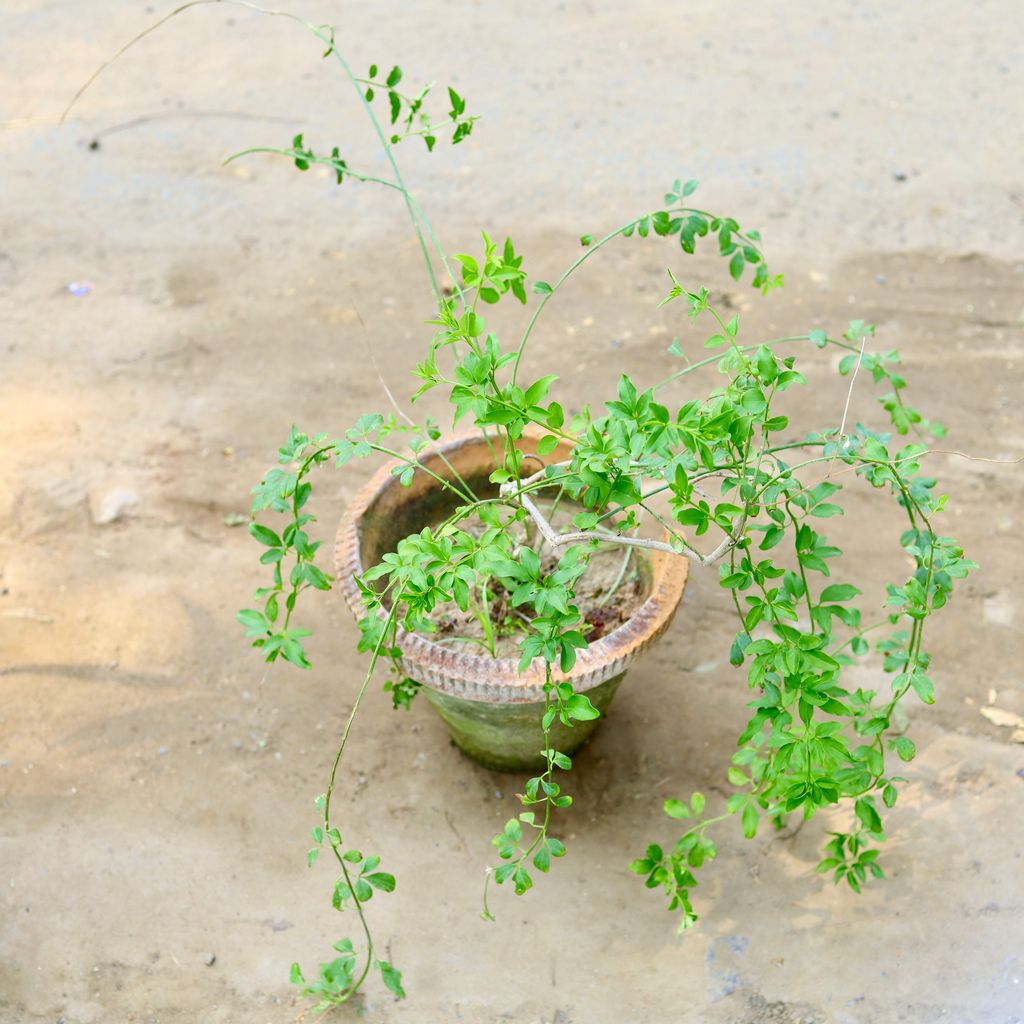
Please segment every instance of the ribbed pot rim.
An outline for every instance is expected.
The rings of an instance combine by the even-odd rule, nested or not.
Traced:
[[[542,700],[546,673],[543,660],[538,658],[520,674],[517,658],[492,658],[442,646],[420,635],[398,629],[395,640],[403,672],[411,678],[445,694],[495,703],[513,703]],[[651,590],[645,601],[627,621],[577,653],[577,661],[569,673],[553,672],[555,681],[569,680],[576,692],[585,692],[626,671],[633,660],[655,642],[669,626],[682,597],[688,574],[688,561],[683,557],[655,551],[645,553],[650,559],[653,577]],[[394,458],[382,466],[355,495],[344,512],[336,536],[334,558],[340,589],[357,621],[369,612],[355,578],[370,568],[362,563],[359,524],[385,488],[402,486],[393,470],[406,463]],[[485,445],[478,431],[447,436],[421,455],[421,462],[441,451],[448,457],[469,445]],[[386,616],[379,608],[376,615],[384,622]]]

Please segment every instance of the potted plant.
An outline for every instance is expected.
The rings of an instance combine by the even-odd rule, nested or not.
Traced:
[[[395,147],[419,138],[431,152],[443,137],[458,145],[475,127],[462,96],[449,88],[445,116],[432,115],[430,88],[407,92],[401,68],[373,65],[359,76],[338,51],[332,29],[303,22],[349,80],[388,161],[390,177],[374,177],[349,166],[339,148],[315,149],[298,134],[286,148],[245,151],[281,153],[301,171],[324,164],[342,185],[350,178],[392,189],[409,216],[434,293],[430,339],[414,371],[423,392],[444,388],[451,404],[453,435],[394,411],[368,414],[336,436],[292,429],[275,467],[255,486],[251,529],[269,578],[238,617],[262,657],[310,668],[297,600],[308,590],[340,590],[359,622],[358,649],[369,657],[327,777],[308,863],[326,847],[337,865],[332,904],[353,909],[362,926],[362,949],[346,938],[313,978],[293,964],[291,980],[323,1010],[348,1000],[374,968],[394,994],[403,996],[400,971],[376,956],[365,903],[397,884],[375,856],[363,856],[338,827],[331,802],[346,743],[376,669],[388,666],[385,688],[397,710],[423,692],[467,754],[492,767],[528,771],[517,812],[493,840],[499,864],[485,873],[483,917],[490,918],[489,884],[508,884],[520,896],[567,851],[557,835],[557,812],[572,802],[564,787],[574,754],[603,716],[631,661],[669,627],[690,568],[715,573],[737,621],[729,656],[751,713],[726,772],[734,791],[721,814],[710,814],[700,793],[663,803],[683,833],[666,847],[653,842],[630,867],[652,889],[663,889],[682,931],[698,919],[690,900],[698,869],[716,853],[711,827],[735,817],[745,837],[839,804],[850,808],[849,827],[829,834],[819,868],[855,890],[881,875],[882,812],[898,799],[900,764],[914,758],[915,744],[895,726],[900,702],[913,691],[926,705],[934,701],[924,627],[974,564],[934,524],[945,502],[921,468],[927,437],[943,431],[906,403],[898,353],[869,349],[875,329],[856,320],[838,337],[819,330],[775,340],[752,339],[675,265],[702,240],[716,243],[731,276],[766,292],[783,284],[768,271],[758,233],[693,204],[694,181],[676,181],[656,208],[599,237],[583,234],[581,253],[556,282],[531,280],[511,239],[499,245],[485,233],[476,253],[448,255],[400,173]],[[665,303],[675,303],[692,326],[668,349],[664,379],[640,382],[623,373],[614,392],[572,409],[558,400],[557,378],[534,366],[528,343],[546,308],[573,275],[608,244],[632,235],[669,241]],[[822,522],[843,513],[842,490],[856,477],[891,497],[907,517],[886,594],[864,599],[865,614]],[[800,425],[778,410],[780,395],[805,383],[796,358],[801,347],[842,350],[838,371],[850,380],[845,407],[827,422]],[[373,456],[387,460],[344,512],[331,566],[311,534],[313,470]],[[847,422],[853,382],[868,375],[881,387],[882,426]],[[509,342],[488,329],[484,313],[489,305],[518,301],[527,309],[523,331]],[[873,654],[881,657],[880,685],[870,690],[846,684],[844,669]],[[668,384],[685,381],[684,399],[670,404]]]

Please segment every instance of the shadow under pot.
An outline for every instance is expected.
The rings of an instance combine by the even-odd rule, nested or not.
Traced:
[[[469,757],[490,768],[504,771],[539,770],[542,766],[545,663],[539,658],[520,674],[518,656],[496,657],[399,629],[395,638],[402,673],[423,686],[423,693],[448,727],[454,741]],[[646,549],[636,552],[640,590],[637,605],[628,619],[577,652],[577,661],[569,673],[553,672],[554,681],[568,681],[576,693],[584,693],[601,713],[601,718],[575,722],[570,729],[556,719],[550,731],[551,746],[570,756],[587,741],[604,715],[633,660],[653,644],[669,626],[684,591],[689,563],[683,557]],[[357,621],[369,614],[356,580],[411,534],[441,523],[464,501],[426,473],[417,472],[407,488],[393,471],[404,464],[397,459],[383,466],[349,504],[336,535],[335,563],[341,590]],[[488,480],[494,469],[493,455],[480,432],[442,439],[434,449],[420,453],[420,463],[442,479],[455,482],[458,476],[481,498],[497,496],[497,487]],[[571,447],[566,441],[543,459],[535,452],[540,435],[527,435],[518,442],[519,449],[550,465],[570,458]]]

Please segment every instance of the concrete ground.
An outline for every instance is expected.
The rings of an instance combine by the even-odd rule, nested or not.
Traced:
[[[100,61],[171,5],[110,0],[5,0],[0,16],[0,1014],[2,1022],[290,1022],[298,1011],[286,978],[293,958],[312,965],[354,924],[331,911],[329,869],[304,866],[313,806],[363,665],[350,619],[335,595],[311,607],[313,672],[263,671],[233,621],[259,578],[251,539],[231,522],[293,422],[334,433],[385,401],[368,352],[403,402],[429,335],[430,296],[395,196],[260,158],[222,168],[221,158],[248,145],[285,145],[298,130],[317,148],[339,144],[355,166],[382,170],[359,112],[312,40],[294,25],[230,7],[192,10],[141,44],[94,85],[62,129],[52,119]],[[1024,276],[1022,107],[1024,18],[1013,0],[751,4],[725,0],[643,5],[295,2],[292,9],[341,26],[338,38],[357,66],[398,61],[410,81],[451,80],[484,118],[464,146],[402,152],[409,175],[451,251],[474,251],[480,229],[514,237],[532,275],[549,279],[577,255],[580,232],[607,230],[653,205],[676,176],[701,178],[703,203],[759,228],[789,287],[764,299],[734,285],[710,254],[691,261],[660,240],[628,240],[593,262],[536,334],[529,367],[558,374],[566,405],[603,399],[624,367],[640,382],[664,375],[672,335],[699,346],[673,306],[656,312],[668,265],[741,309],[750,336],[842,328],[851,316],[877,322],[879,347],[901,347],[918,404],[950,426],[948,448],[1003,461],[1023,456]],[[340,805],[345,828],[398,874],[399,890],[370,904],[374,928],[404,974],[409,1000],[396,1004],[377,982],[336,1020],[541,1024],[890,1024],[1008,1024],[1024,1020],[1024,753],[1012,724],[1021,713],[1021,468],[937,454],[929,463],[951,497],[945,525],[982,564],[931,633],[938,704],[909,710],[919,754],[889,825],[888,878],[857,898],[813,873],[826,821],[809,822],[793,839],[745,841],[729,828],[696,896],[702,924],[679,940],[663,907],[625,868],[649,840],[672,838],[661,800],[700,788],[718,805],[748,691],[725,657],[733,626],[713,577],[696,571],[670,636],[633,673],[571,779],[577,803],[562,825],[570,855],[524,899],[498,893],[495,925],[479,920],[479,893],[495,827],[516,810],[517,777],[492,774],[462,758],[424,702],[396,716],[381,696],[369,701],[353,736]],[[851,554],[855,582],[880,601],[896,550],[897,519],[854,485],[847,518],[829,531]],[[816,353],[806,353],[805,424],[836,423],[846,387]],[[325,535],[371,467],[363,463],[320,482]],[[870,382],[858,382],[853,413],[875,416]]]

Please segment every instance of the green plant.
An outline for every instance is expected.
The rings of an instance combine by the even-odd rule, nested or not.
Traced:
[[[430,88],[401,93],[402,69],[355,74],[336,47],[333,29],[304,23],[350,82],[387,158],[392,178],[369,177],[350,167],[338,146],[316,151],[300,134],[280,148],[245,151],[280,153],[302,171],[317,163],[331,167],[340,186],[351,179],[398,191],[421,247],[434,295],[433,338],[415,373],[422,393],[446,387],[455,421],[469,420],[492,448],[497,496],[479,498],[462,479],[444,480],[418,461],[441,435],[435,423],[416,425],[393,414],[369,413],[338,437],[292,429],[275,467],[254,490],[253,513],[274,512],[284,525],[249,524],[271,578],[238,617],[261,656],[309,669],[305,630],[293,624],[299,595],[333,585],[309,531],[312,470],[381,454],[400,461],[395,473],[406,486],[422,471],[459,497],[447,521],[407,537],[360,581],[370,613],[360,623],[359,647],[370,659],[338,744],[308,858],[311,866],[326,843],[338,870],[332,905],[356,911],[366,944],[360,956],[350,938],[334,944],[339,955],[309,983],[295,964],[291,980],[324,1011],[351,997],[375,967],[393,993],[403,996],[400,972],[377,957],[365,909],[374,892],[391,893],[396,879],[345,841],[330,812],[341,760],[369,683],[382,659],[392,667],[386,688],[396,708],[408,708],[420,685],[401,674],[395,631],[432,632],[438,608],[451,606],[476,618],[481,636],[467,639],[493,654],[499,632],[517,639],[523,669],[538,658],[546,665],[543,770],[524,784],[520,811],[493,840],[500,864],[486,873],[483,914],[488,918],[490,880],[524,894],[567,850],[551,830],[554,816],[573,799],[562,788],[572,760],[549,742],[551,726],[595,718],[598,709],[556,674],[568,672],[589,639],[575,592],[596,550],[625,549],[619,580],[644,549],[666,551],[716,571],[737,620],[728,660],[746,671],[750,715],[727,775],[735,790],[720,813],[710,813],[703,794],[665,801],[664,813],[686,829],[668,848],[652,842],[631,867],[651,889],[663,889],[682,930],[697,921],[691,898],[699,869],[717,854],[710,827],[735,817],[747,838],[797,812],[806,818],[838,803],[852,807],[849,830],[831,833],[819,868],[858,892],[870,876],[881,877],[882,809],[894,806],[902,779],[891,767],[915,757],[913,740],[892,733],[895,709],[912,690],[926,705],[935,701],[924,640],[926,623],[974,564],[932,522],[946,502],[920,468],[927,436],[944,433],[906,403],[898,353],[869,351],[875,328],[855,320],[840,337],[821,331],[766,341],[745,339],[739,319],[714,309],[707,288],[685,286],[671,268],[663,304],[679,302],[709,355],[692,360],[690,341],[674,340],[667,353],[683,364],[652,385],[621,376],[615,396],[571,414],[551,395],[556,377],[521,378],[527,345],[540,316],[577,270],[614,240],[633,235],[674,240],[676,255],[693,253],[700,238],[715,239],[731,275],[766,292],[784,283],[767,268],[758,233],[689,203],[698,183],[676,180],[662,204],[600,237],[582,235],[582,252],[557,281],[530,280],[510,238],[500,245],[484,232],[479,252],[448,257],[399,171],[394,147],[416,137],[431,151],[444,131],[455,145],[474,128],[463,98],[449,88],[446,116],[429,115]],[[888,586],[882,613],[869,621],[857,604],[861,591],[843,578],[840,550],[823,536],[821,522],[842,514],[841,493],[852,475],[889,494],[907,518],[895,564],[911,558],[913,569]],[[845,409],[812,431],[797,430],[777,407],[780,395],[804,383],[792,346],[842,350],[839,372],[850,379]],[[887,389],[878,400],[888,420],[884,430],[847,422],[849,396],[862,369]],[[534,303],[519,340],[507,347],[487,327],[482,309],[511,297],[526,306]],[[845,686],[843,669],[875,651],[891,679],[888,693]],[[572,457],[538,467],[516,446],[529,426],[545,432],[537,450],[543,457],[568,441]],[[690,385],[690,397],[676,408],[666,403],[667,387],[679,380]],[[572,502],[572,529],[562,532],[554,521],[561,501]],[[700,370],[717,371],[718,382],[701,392],[693,382]],[[667,530],[667,541],[638,535],[646,520]],[[551,567],[538,554],[542,541],[561,555]],[[496,623],[490,610],[501,595],[508,613]],[[450,295],[439,285],[438,265],[454,282]]]

